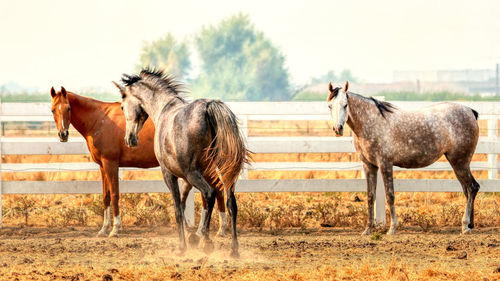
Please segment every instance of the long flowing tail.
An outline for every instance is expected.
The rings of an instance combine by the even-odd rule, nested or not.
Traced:
[[[217,189],[228,188],[235,183],[245,163],[248,163],[250,158],[249,151],[246,147],[244,139],[239,130],[236,117],[232,111],[221,101],[217,100],[212,100],[207,103],[206,113],[207,119],[212,130],[213,139],[211,145],[205,150],[205,163],[209,163],[205,170],[204,175],[212,180],[212,182],[216,183]]]

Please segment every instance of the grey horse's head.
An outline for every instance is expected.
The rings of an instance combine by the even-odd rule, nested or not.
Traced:
[[[343,88],[338,87],[334,88],[330,82],[329,85],[329,91],[330,93],[327,99],[328,106],[330,110],[330,114],[333,122],[333,129],[336,136],[342,136],[345,123],[348,119],[349,114],[349,110],[347,93],[349,85],[349,83],[347,80]]]
[[[126,87],[124,87],[115,82],[113,82],[115,86],[119,89],[122,97],[121,108],[124,114],[126,121],[126,131],[124,139],[126,145],[130,147],[134,147],[138,145],[138,135],[142,128],[145,122],[148,118],[148,114],[146,113],[141,105],[140,100],[134,95],[134,91],[136,91],[138,86],[134,85]]]

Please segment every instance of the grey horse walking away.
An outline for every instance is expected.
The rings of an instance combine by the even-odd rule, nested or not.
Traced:
[[[356,151],[360,153],[367,179],[368,209],[368,218],[367,227],[363,234],[368,235],[374,225],[374,220],[373,208],[378,170],[380,168],[385,187],[387,202],[390,208],[391,222],[388,234],[394,234],[397,226],[397,220],[394,205],[393,165],[405,168],[418,168],[427,166],[435,162],[444,154],[451,165],[467,199],[467,203],[462,221],[462,234],[470,233],[474,225],[474,200],[480,187],[470,172],[470,163],[478,141],[479,131],[477,120],[479,114],[474,110],[465,106],[453,103],[441,103],[420,109],[416,111],[406,111],[398,109],[388,102],[379,101],[373,98],[367,98],[348,91],[349,84],[347,81],[343,88],[335,88],[329,83],[329,94],[327,101],[330,111],[336,136],[342,136],[344,124],[348,124],[354,134],[354,143]]]
[[[224,103],[216,100],[198,99],[188,104],[180,95],[182,91],[180,85],[169,76],[158,70],[143,69],[139,75],[124,75],[122,81],[126,87],[120,87],[122,98],[122,107],[126,120],[125,143],[130,146],[136,146],[138,142],[138,134],[148,116],[152,119],[156,129],[154,139],[154,150],[162,171],[165,182],[172,193],[174,203],[176,220],[179,233],[181,254],[186,248],[183,224],[184,219],[177,179],[182,178],[190,184],[200,190],[207,203],[207,212],[204,219],[202,232],[204,236],[205,248],[207,252],[213,250],[213,244],[209,237],[209,224],[215,200],[216,190],[225,190],[227,194],[227,203],[228,211],[232,221],[232,247],[231,256],[235,257],[239,256],[236,228],[237,207],[234,192],[234,185],[244,165],[248,162],[249,152],[239,131],[236,117]],[[189,236],[191,244],[197,244],[199,239],[194,233]]]

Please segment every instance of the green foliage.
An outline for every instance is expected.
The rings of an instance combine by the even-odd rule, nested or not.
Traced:
[[[190,54],[188,46],[186,42],[178,42],[170,32],[166,36],[150,43],[145,43],[142,48],[142,52],[140,58],[140,65],[137,66],[137,72],[145,66],[149,66],[161,69],[168,73],[175,75],[177,78],[182,79],[186,77],[191,66]]]
[[[214,26],[204,27],[196,37],[195,42],[202,64],[201,72],[198,78],[193,84],[193,93],[199,97],[215,97],[227,100],[290,100],[290,87],[288,73],[284,66],[285,58],[275,46],[251,25],[247,15],[238,14]]]

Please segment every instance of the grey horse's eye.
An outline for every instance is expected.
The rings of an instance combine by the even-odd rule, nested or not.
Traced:
[[[349,104],[345,104],[344,108],[346,109],[348,105]]]
[[[330,106],[329,104],[328,107],[331,111],[332,107],[331,104]]]

